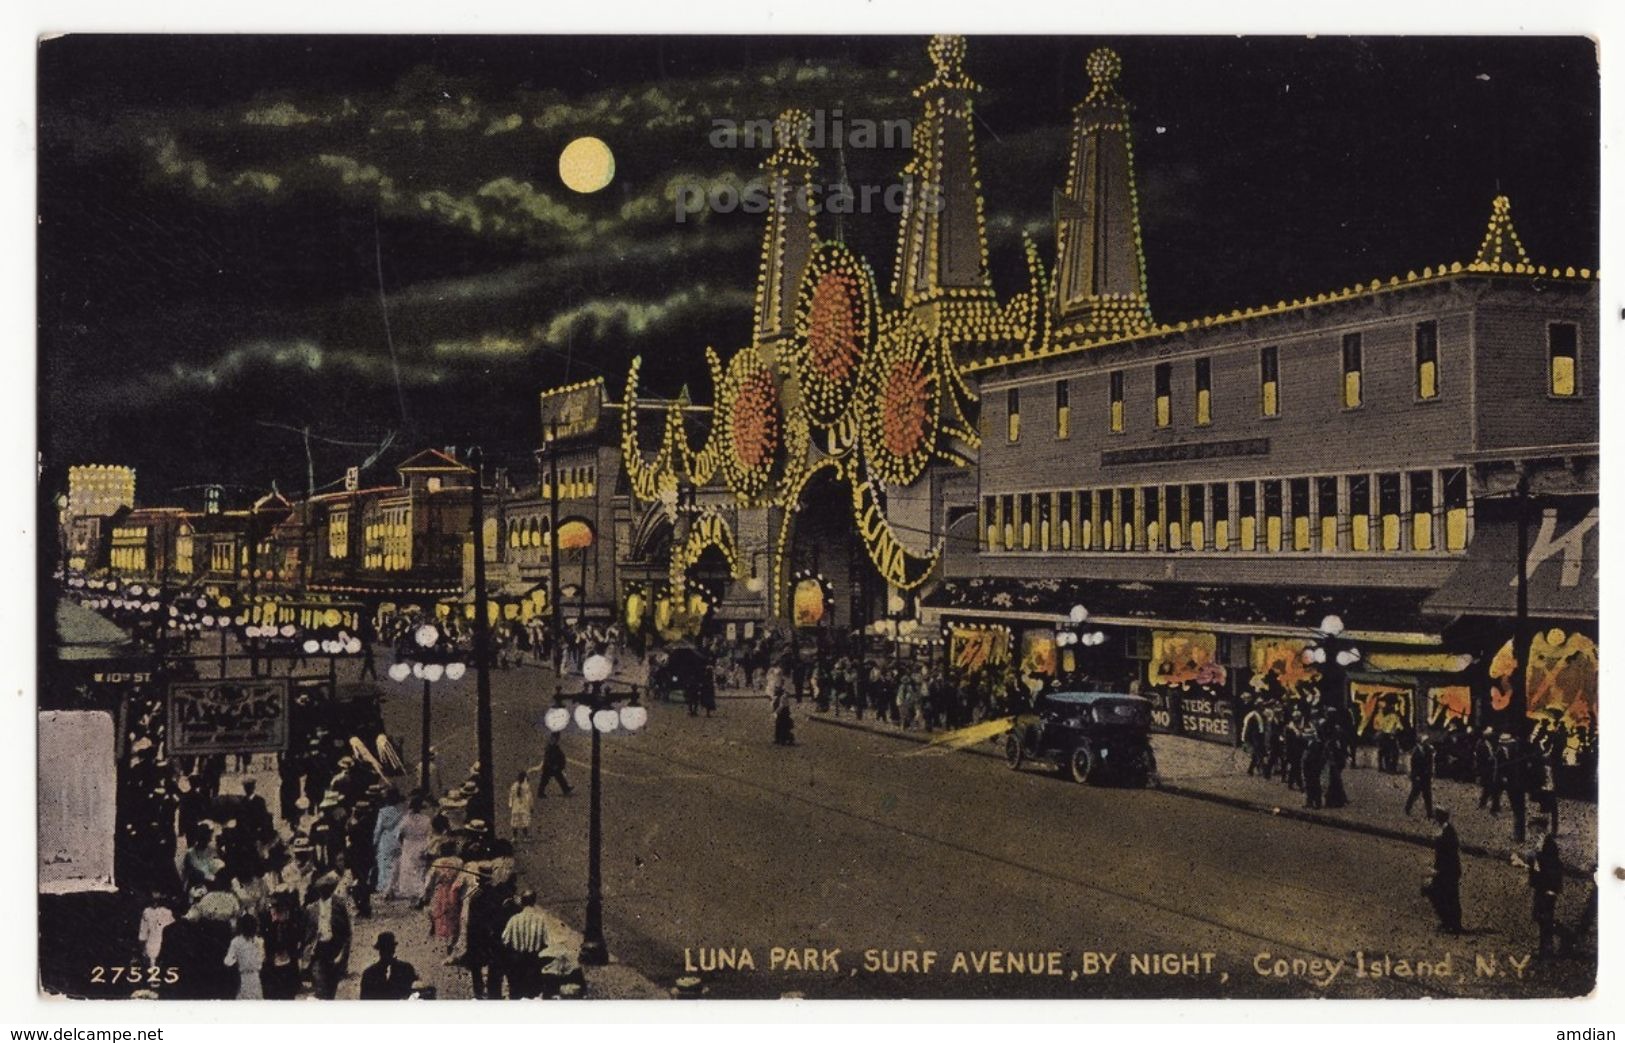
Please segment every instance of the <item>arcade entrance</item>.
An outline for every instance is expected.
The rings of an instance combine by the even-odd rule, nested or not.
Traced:
[[[819,624],[842,634],[885,617],[886,585],[875,570],[853,524],[851,490],[835,477],[833,469],[827,468],[809,480],[802,490],[792,530],[787,567],[788,576],[781,610],[789,615],[798,575],[822,576],[829,592],[831,604],[829,616]]]

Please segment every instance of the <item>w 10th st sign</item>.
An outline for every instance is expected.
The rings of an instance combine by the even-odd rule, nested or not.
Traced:
[[[288,686],[285,680],[229,680],[216,682],[191,682],[171,684],[169,691],[169,740],[171,754],[279,752],[287,749],[289,712]]]

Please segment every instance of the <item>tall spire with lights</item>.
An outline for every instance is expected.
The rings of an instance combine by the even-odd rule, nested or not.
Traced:
[[[757,346],[769,346],[794,334],[795,308],[800,284],[815,245],[816,233],[811,208],[810,176],[817,163],[805,144],[812,122],[803,111],[791,109],[783,113],[775,123],[775,151],[762,165],[768,174],[770,198],[755,307],[754,336]]]
[[[964,73],[965,40],[958,36],[935,36],[927,48],[934,67],[933,78],[914,92],[922,102],[922,114],[912,136],[913,156],[904,172],[909,186],[900,232],[892,290],[907,310],[947,298],[992,298],[982,203],[972,123],[972,95],[981,88]]]
[[[1145,329],[1152,321],[1147,293],[1127,104],[1116,89],[1122,62],[1113,50],[1102,48],[1090,53],[1086,67],[1093,83],[1089,94],[1075,108],[1066,189],[1055,198],[1057,262],[1052,297],[1058,333],[1089,339]]]
[[[1513,224],[1510,211],[1510,199],[1504,195],[1499,195],[1493,201],[1492,212],[1485,236],[1469,269],[1475,271],[1501,271],[1505,269],[1527,267],[1530,262]]]

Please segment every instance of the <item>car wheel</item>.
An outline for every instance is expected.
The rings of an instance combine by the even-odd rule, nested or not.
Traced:
[[[1007,765],[1012,771],[1020,768],[1024,759],[1024,753],[1020,738],[1012,732],[1006,738],[1004,754]]]
[[[1070,775],[1075,782],[1082,784],[1090,781],[1095,768],[1095,759],[1090,749],[1085,745],[1080,745],[1072,751],[1068,760],[1068,767]]]

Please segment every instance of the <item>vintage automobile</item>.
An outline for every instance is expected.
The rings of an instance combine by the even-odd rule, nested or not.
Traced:
[[[1151,703],[1143,697],[1118,693],[1091,691],[1051,691],[1036,696],[1033,713],[1019,716],[1005,740],[1005,759],[1011,770],[1019,769],[1026,760],[1045,760],[1078,783],[1117,782],[1145,786],[1155,776],[1156,764],[1149,737]]]

